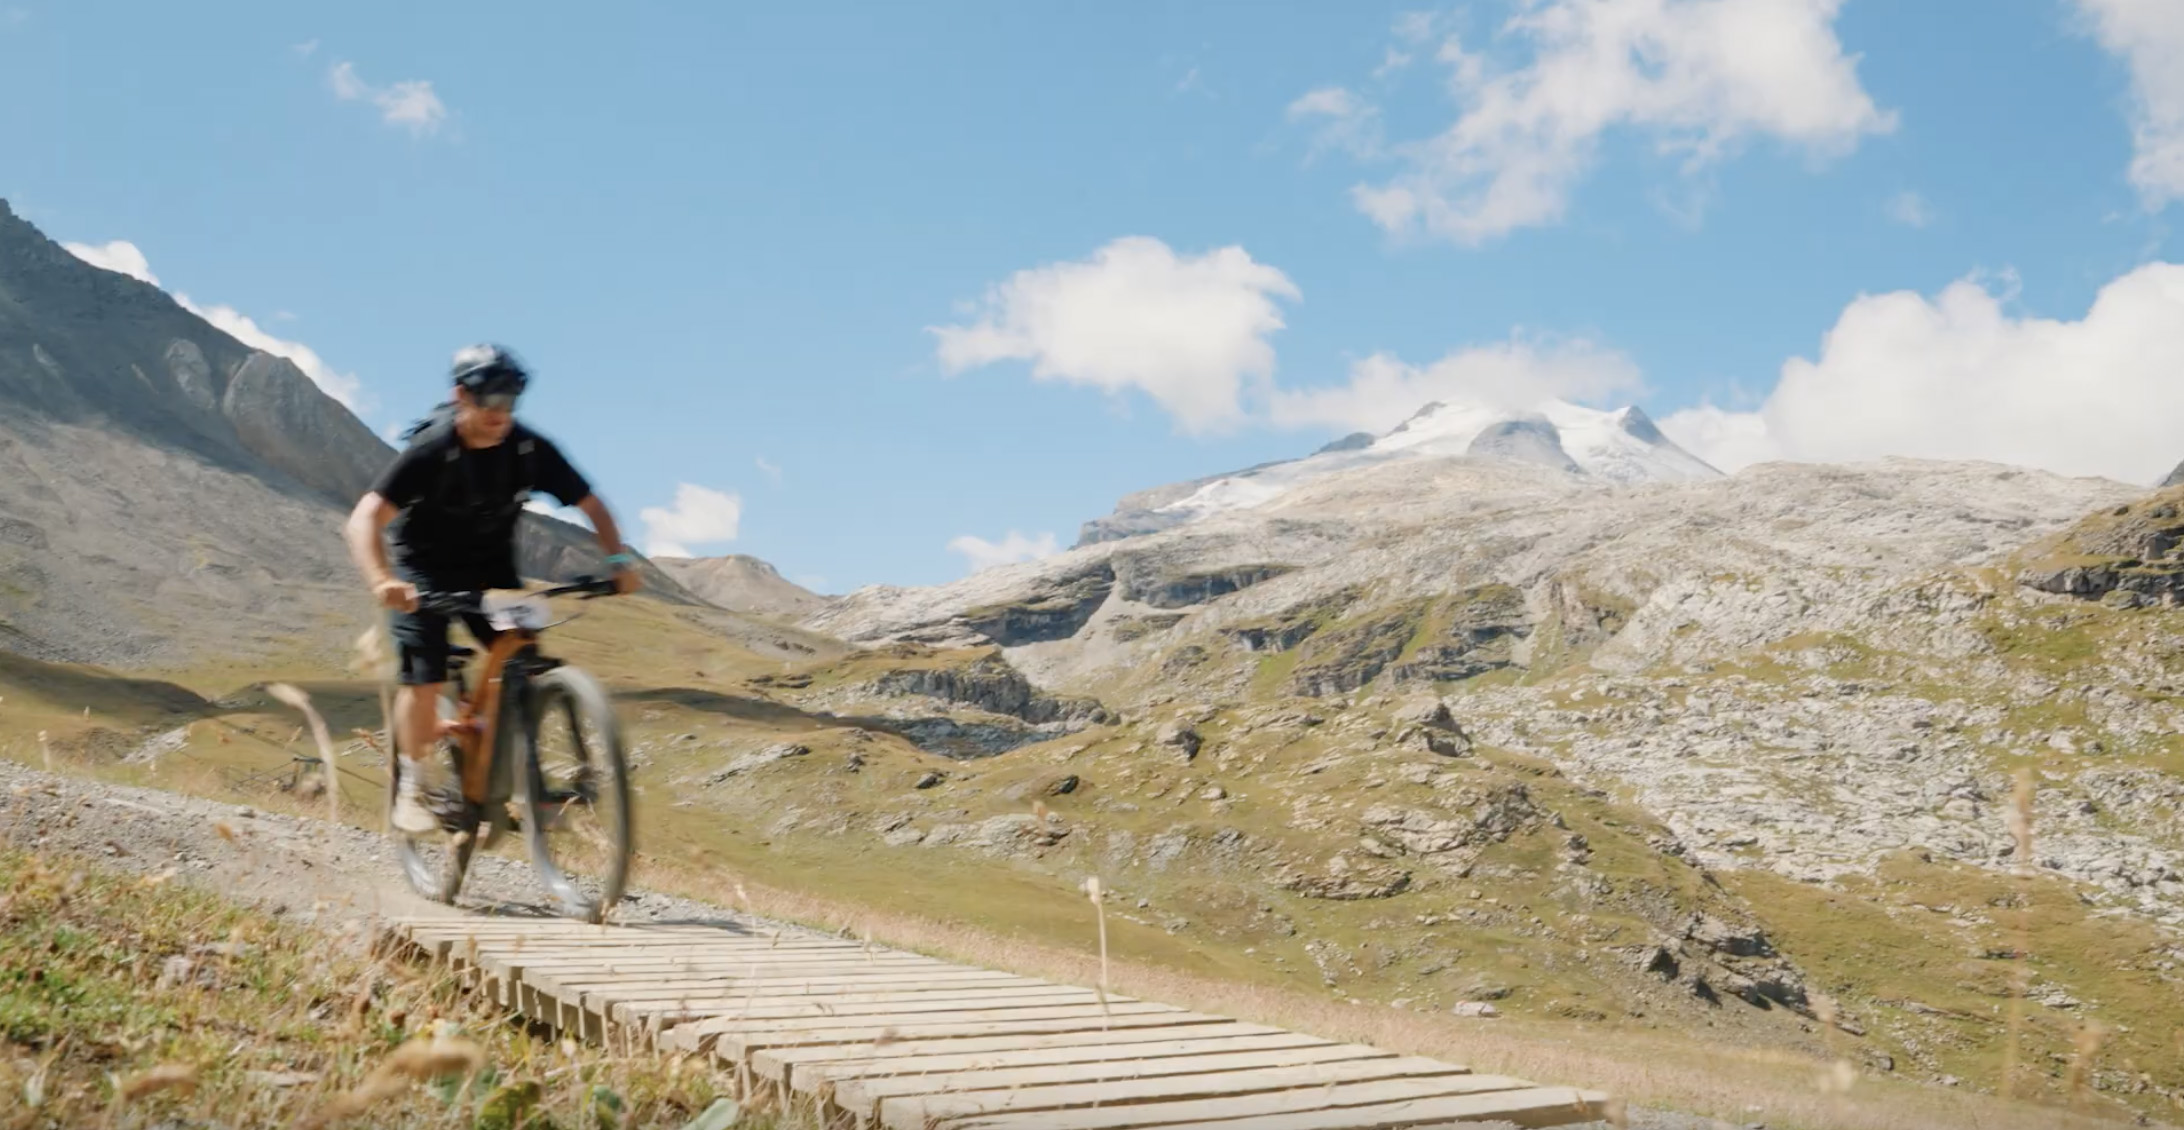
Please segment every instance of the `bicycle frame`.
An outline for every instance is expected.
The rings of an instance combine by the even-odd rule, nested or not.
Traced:
[[[522,651],[537,644],[540,635],[525,629],[508,629],[495,637],[485,656],[474,690],[460,701],[458,745],[462,753],[462,791],[466,800],[475,805],[486,805],[504,714],[503,708],[510,662]]]

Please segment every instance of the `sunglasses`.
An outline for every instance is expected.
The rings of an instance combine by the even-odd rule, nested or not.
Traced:
[[[488,392],[480,391],[471,393],[471,399],[476,406],[485,410],[500,411],[512,411],[518,402],[521,391],[494,391]]]

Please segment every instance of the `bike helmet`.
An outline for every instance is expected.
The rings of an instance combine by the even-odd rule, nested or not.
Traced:
[[[511,350],[499,345],[482,343],[464,347],[455,353],[451,366],[451,374],[454,384],[473,393],[521,393],[528,383],[529,372]]]

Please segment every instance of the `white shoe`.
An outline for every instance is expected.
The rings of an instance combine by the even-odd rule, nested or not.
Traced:
[[[428,805],[422,767],[413,761],[403,765],[394,806],[390,816],[390,822],[396,830],[412,835],[428,835],[442,830],[440,821]]]

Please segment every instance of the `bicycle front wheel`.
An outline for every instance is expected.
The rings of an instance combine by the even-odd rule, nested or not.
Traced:
[[[597,923],[622,896],[633,851],[629,785],[621,727],[605,691],[592,676],[576,668],[560,667],[539,675],[529,686],[523,797],[525,830],[535,870],[563,913]]]
[[[477,822],[473,819],[452,821],[457,826],[438,833],[416,835],[392,829],[398,862],[412,889],[424,898],[444,904],[453,904],[464,882],[468,866],[477,845]],[[427,756],[440,759],[444,766],[439,776],[457,790],[461,779],[461,753],[451,744],[439,741]],[[403,774],[418,772],[418,767],[399,752],[389,758],[388,807],[393,808]],[[443,721],[454,718],[456,709],[452,701],[444,696],[436,706]],[[460,808],[457,797],[435,798],[435,803],[452,808]],[[395,744],[394,735],[389,733],[390,745]]]

